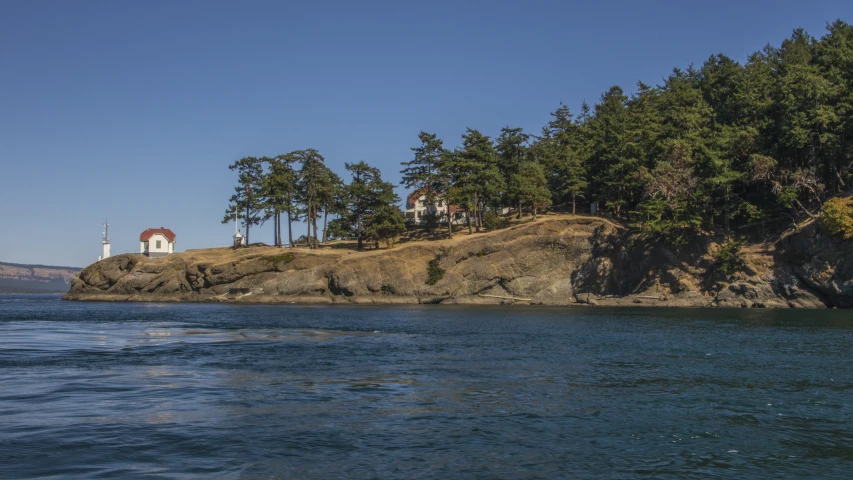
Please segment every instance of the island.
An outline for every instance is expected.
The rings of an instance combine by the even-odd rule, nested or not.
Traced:
[[[814,223],[786,233],[770,242],[745,245],[734,255],[724,255],[724,245],[710,235],[681,248],[644,240],[636,231],[604,218],[561,214],[549,215],[494,231],[440,240],[411,240],[389,249],[361,251],[334,245],[316,249],[261,246],[191,250],[156,259],[137,254],[118,255],[87,266],[73,282],[65,300],[330,304],[480,304],[642,306],[802,308],[853,307],[853,242],[820,233]]]
[[[768,307],[853,307],[853,76],[849,76],[853,27],[840,20],[827,24],[826,34],[819,39],[798,28],[777,47],[769,45],[740,62],[716,53],[701,64],[675,68],[657,86],[638,81],[633,92],[611,84],[592,105],[584,100],[575,111],[561,100],[537,134],[508,122],[496,132],[466,126],[453,143],[443,132],[420,130],[408,151],[399,148],[389,157],[355,161],[356,151],[328,162],[319,150],[289,138],[291,152],[242,157],[228,166],[237,180],[220,222],[235,225],[233,248],[191,250],[173,255],[163,242],[164,259],[124,254],[87,267],[74,282],[66,299],[93,300],[319,303],[410,303]],[[272,222],[273,248],[252,244],[261,225]],[[387,169],[389,158],[400,159],[399,175],[383,176],[376,161]],[[403,187],[406,194],[404,209],[398,191]]]

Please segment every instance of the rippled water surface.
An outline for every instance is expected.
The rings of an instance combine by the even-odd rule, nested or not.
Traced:
[[[853,311],[792,311],[641,309],[634,310],[425,307],[321,307],[72,303],[50,296],[0,296],[0,478],[578,478],[601,479],[646,478],[850,478],[853,471]]]

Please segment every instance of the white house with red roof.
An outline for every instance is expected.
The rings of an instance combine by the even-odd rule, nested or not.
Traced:
[[[441,200],[435,200],[433,204],[429,205],[426,204],[426,196],[423,190],[418,190],[408,195],[406,201],[406,209],[404,213],[405,220],[409,223],[418,225],[424,223],[424,219],[425,215],[434,214],[438,216],[440,224],[447,222],[447,213],[449,209],[453,225],[457,225],[465,223],[464,216],[464,209],[454,205],[449,205]]]
[[[148,228],[140,234],[140,253],[144,254],[150,257],[163,257],[175,252],[176,234],[169,229],[161,227],[159,228]]]

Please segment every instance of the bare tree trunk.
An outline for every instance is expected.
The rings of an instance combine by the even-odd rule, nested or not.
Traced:
[[[450,238],[452,238],[453,234],[452,225],[452,216],[450,206],[448,203],[446,212],[448,221],[448,233]]]
[[[289,244],[292,248],[293,244],[292,223],[291,215],[289,210],[288,209],[287,216],[288,224]]]
[[[838,169],[835,165],[834,163],[830,162],[830,164],[838,180],[841,187],[841,189],[846,188],[846,185],[842,178]]]
[[[807,210],[798,199],[795,198],[794,200],[796,203],[805,214],[811,219],[815,219],[816,217]],[[247,237],[248,239],[248,234]]]
[[[533,216],[533,220],[534,222],[537,218],[537,208],[535,204],[534,204],[532,208],[533,208],[532,212]]]
[[[281,213],[279,210],[276,214],[277,220],[277,232],[278,240],[279,242],[278,247],[283,247],[283,242],[281,230]]]
[[[314,233],[314,237],[311,239],[313,243],[313,248],[316,249],[318,248],[318,244],[317,233],[318,232],[317,225],[317,214],[316,207],[313,216],[312,214],[313,229]]]
[[[472,227],[471,216],[470,207],[470,203],[468,209],[466,209],[466,217],[469,233],[470,236],[473,232]]]
[[[323,237],[322,242],[324,245],[327,241],[327,221],[328,213],[327,209],[324,209],[323,233]]]
[[[310,221],[311,213],[310,202],[306,207],[306,220],[307,228],[306,245],[310,248],[312,244],[311,239],[311,219]]]
[[[360,204],[357,211],[357,247],[358,251],[363,250],[363,245],[362,222],[362,217],[360,208]]]
[[[572,215],[576,215],[576,194],[573,194],[572,197]]]
[[[518,202],[518,208],[517,219],[519,219],[520,220],[522,216],[522,202],[520,199]]]
[[[278,246],[277,227],[277,218],[274,213],[272,217],[273,221],[273,235],[274,237],[273,242],[273,246],[277,247]]]
[[[249,207],[247,202],[246,213],[246,218],[245,216],[246,225],[246,246],[249,246],[250,244],[249,240],[250,226]]]

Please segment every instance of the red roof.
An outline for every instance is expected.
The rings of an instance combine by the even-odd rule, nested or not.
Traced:
[[[410,209],[415,207],[417,201],[423,196],[425,196],[426,189],[420,189],[411,193],[407,196],[406,209]],[[464,208],[454,205],[449,205],[450,213],[465,212]]]
[[[410,193],[407,197],[406,208],[408,209],[413,208],[415,204],[425,192],[425,189],[420,189]]]
[[[157,234],[161,234],[167,238],[171,243],[176,241],[176,234],[169,229],[161,228],[149,228],[140,234],[140,241],[148,241],[153,235]]]

